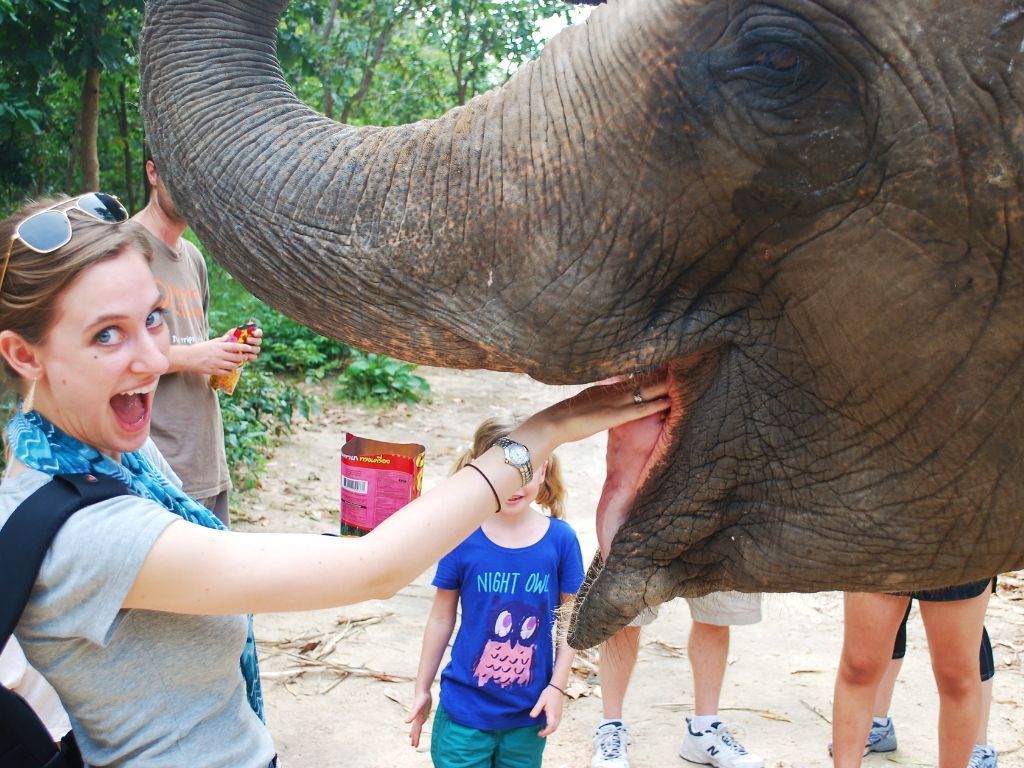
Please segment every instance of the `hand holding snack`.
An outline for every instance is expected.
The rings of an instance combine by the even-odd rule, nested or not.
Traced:
[[[256,352],[246,352],[244,357],[231,372],[223,375],[216,374],[210,376],[210,384],[213,389],[222,390],[229,395],[233,394],[241,374],[241,370],[245,362],[254,361],[259,353],[259,347],[262,341],[262,331],[255,320],[250,319],[247,323],[237,327],[225,335],[222,340],[237,344],[246,344],[256,348]]]

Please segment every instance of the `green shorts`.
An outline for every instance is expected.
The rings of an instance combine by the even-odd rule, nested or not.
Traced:
[[[439,704],[434,716],[430,752],[435,768],[540,768],[546,739],[538,736],[540,726],[531,726],[499,730],[482,730],[463,726],[451,720]]]

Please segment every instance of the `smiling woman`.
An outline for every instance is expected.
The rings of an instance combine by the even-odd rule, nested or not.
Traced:
[[[111,197],[100,212],[85,209],[94,196],[28,207],[0,225],[0,242],[7,246],[0,291],[0,353],[23,398],[6,431],[13,458],[0,486],[0,525],[55,474],[82,472],[113,477],[125,484],[124,495],[82,508],[65,523],[49,549],[15,633],[29,661],[58,690],[86,764],[154,768],[199,764],[211,768],[265,768],[276,765],[275,748],[261,718],[262,702],[251,622],[245,613],[323,608],[392,595],[493,516],[495,499],[514,499],[527,478],[505,462],[506,448],[487,446],[469,471],[460,471],[359,540],[332,540],[319,535],[244,534],[227,532],[210,512],[180,491],[180,482],[148,438],[152,395],[168,362],[161,296],[148,265],[146,236]],[[510,440],[529,465],[542,466],[558,444],[668,408],[665,383],[652,378],[639,382],[643,403],[635,403],[634,384],[595,387],[540,412],[511,431]]]

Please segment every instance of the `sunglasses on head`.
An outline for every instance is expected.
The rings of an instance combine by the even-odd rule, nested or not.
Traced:
[[[102,192],[95,192],[82,195],[56,204],[45,210],[32,214],[18,224],[9,244],[0,274],[0,291],[2,286],[13,248],[14,240],[21,240],[26,247],[40,254],[50,253],[67,244],[73,237],[73,228],[66,211],[73,208],[79,210],[97,220],[110,223],[121,223],[128,219],[128,212],[116,197]],[[73,203],[71,208],[57,208]]]

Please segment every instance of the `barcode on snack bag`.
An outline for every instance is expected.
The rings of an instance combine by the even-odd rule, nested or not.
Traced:
[[[368,481],[355,479],[344,476],[342,476],[342,488],[360,494],[367,494]]]

